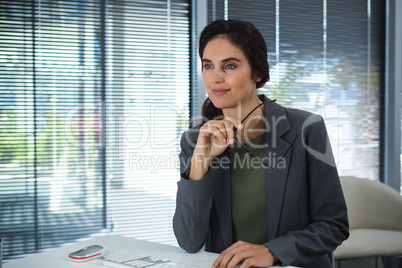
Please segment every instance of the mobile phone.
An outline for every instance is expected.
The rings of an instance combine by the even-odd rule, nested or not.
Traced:
[[[102,256],[106,254],[107,248],[99,245],[90,245],[73,252],[67,256],[71,259],[70,260],[79,262],[91,260]]]

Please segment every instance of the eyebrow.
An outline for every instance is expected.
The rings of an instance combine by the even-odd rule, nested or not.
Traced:
[[[227,62],[232,60],[234,61],[241,62],[241,60],[237,58],[234,57],[231,57],[221,60],[221,62]],[[211,60],[204,58],[203,57],[202,62],[212,62]]]

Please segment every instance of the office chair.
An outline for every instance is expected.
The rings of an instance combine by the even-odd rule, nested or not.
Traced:
[[[341,182],[348,210],[350,237],[334,251],[334,256],[335,260],[340,260],[366,258],[375,258],[377,263],[379,257],[388,256],[402,256],[402,196],[394,189],[380,182],[373,181],[351,177],[341,177]]]

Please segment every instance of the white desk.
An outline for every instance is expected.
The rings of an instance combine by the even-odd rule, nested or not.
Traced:
[[[81,268],[104,267],[101,260],[96,259],[85,262],[74,262],[68,259],[68,253],[75,251],[85,246],[96,244],[104,246],[108,248],[108,253],[122,252],[127,251],[135,251],[139,253],[171,260],[172,261],[196,265],[203,267],[210,268],[215,259],[218,257],[218,254],[206,252],[202,251],[194,254],[187,253],[179,247],[170,246],[122,236],[118,235],[105,235],[107,236],[98,237],[82,242],[60,248],[42,253],[37,254],[24,258],[3,264],[3,268],[23,268],[27,267],[32,268],[55,267],[60,268]]]

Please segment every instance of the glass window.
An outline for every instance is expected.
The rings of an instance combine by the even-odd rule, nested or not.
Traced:
[[[85,0],[65,1],[41,0],[0,1],[0,65],[0,235],[3,239],[3,255],[6,259],[71,242],[88,235],[111,232],[167,243],[175,243],[171,223],[175,204],[176,182],[179,177],[178,165],[179,137],[189,118],[189,5],[187,0],[148,1],[106,1]]]
[[[176,183],[180,179],[178,156],[180,150],[179,141],[181,133],[188,126],[190,98],[189,87],[190,82],[189,63],[189,5],[187,0],[155,1],[110,1],[108,7],[108,85],[106,105],[110,111],[107,118],[108,130],[106,168],[109,185],[107,198],[108,214],[112,220],[114,232],[152,241],[176,244],[172,228],[172,220],[175,207]]]
[[[384,35],[384,3],[380,1],[345,1],[309,0],[304,2],[279,0],[273,1],[240,1],[208,0],[208,20],[228,18],[246,20],[254,23],[263,34],[267,42],[271,80],[260,91],[284,106],[302,109],[321,114],[325,119],[340,175],[379,180],[379,119],[381,70],[383,65]]]
[[[65,243],[89,233],[97,232],[104,228],[104,209],[102,201],[102,159],[96,144],[100,131],[96,110],[92,108],[100,99],[100,92],[99,35],[100,23],[98,17],[100,8],[97,1],[33,1],[1,1],[0,58],[2,67],[0,73],[0,217],[0,235],[3,239],[3,255],[6,259],[13,255],[24,254]],[[66,137],[66,133],[70,133],[77,142],[73,145]]]

